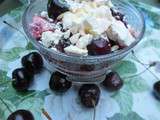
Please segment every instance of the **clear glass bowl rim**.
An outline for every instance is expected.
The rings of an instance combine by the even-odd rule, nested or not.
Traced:
[[[137,9],[130,3],[126,1],[122,0],[117,0],[120,2],[127,5],[128,6],[136,12],[140,16],[142,25],[142,31],[140,31],[139,37],[138,35],[135,42],[134,42],[129,46],[121,50],[115,51],[115,52],[104,55],[94,56],[76,56],[68,55],[64,53],[57,51],[51,49],[46,47],[37,41],[31,34],[29,30],[28,25],[29,24],[26,17],[28,16],[30,8],[32,7],[37,0],[36,0],[30,4],[26,9],[23,15],[22,20],[22,24],[25,32],[31,41],[31,43],[37,45],[39,47],[40,47],[49,52],[51,52],[56,56],[59,58],[66,60],[71,60],[76,62],[77,61],[81,63],[89,62],[90,63],[98,62],[100,60],[101,62],[104,61],[110,60],[115,57],[120,55],[130,50],[131,49],[139,43],[142,38],[144,34],[145,28],[145,23],[144,18],[141,12]]]

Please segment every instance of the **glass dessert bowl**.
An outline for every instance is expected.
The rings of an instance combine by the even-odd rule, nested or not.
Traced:
[[[91,51],[91,55],[88,48],[89,45],[87,46],[87,55],[85,54],[81,54],[81,53],[86,53],[86,52],[79,52],[80,54],[82,55],[76,55],[65,53],[60,50],[57,50],[56,47],[52,49],[48,46],[41,41],[37,40],[37,35],[37,31],[33,31],[36,33],[36,36],[34,36],[31,28],[31,23],[33,23],[33,21],[35,14],[43,14],[42,11],[47,11],[47,5],[48,1],[40,0],[35,0],[34,2],[29,5],[25,12],[23,16],[23,27],[25,32],[34,46],[43,56],[46,61],[46,68],[52,71],[56,70],[62,73],[67,75],[69,80],[76,82],[86,82],[91,83],[96,82],[100,82],[105,79],[106,72],[112,69],[112,65],[116,64],[117,63],[122,59],[139,43],[143,36],[144,32],[144,28],[145,28],[143,16],[141,14],[136,8],[129,3],[125,2],[122,0],[112,0],[113,5],[111,11],[112,15],[116,13],[112,10],[118,10],[118,13],[125,16],[124,27],[125,25],[128,30],[128,26],[132,32],[132,37],[134,37],[134,41],[131,42],[126,48],[126,46],[120,49],[115,50],[116,51],[111,51],[111,44],[107,44],[106,51],[109,47],[110,52],[105,52],[105,54],[100,50],[99,54],[94,54],[96,53]],[[70,52],[77,51],[74,49],[67,49],[67,51],[64,47],[65,52]],[[122,29],[122,35],[125,34]],[[124,41],[129,41],[130,39],[129,38]],[[51,32],[53,32],[48,29],[47,31]],[[93,46],[91,46],[91,48],[96,48]],[[41,37],[42,39],[43,35],[43,33]],[[114,19],[118,19],[120,18],[116,18]],[[36,23],[37,19],[35,19]],[[38,32],[38,36],[39,38],[39,34]],[[115,49],[115,45],[114,47],[112,46]],[[81,42],[80,45],[82,45]],[[122,16],[117,16],[120,17]]]

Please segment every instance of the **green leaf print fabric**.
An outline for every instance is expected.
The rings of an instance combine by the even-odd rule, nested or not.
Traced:
[[[26,6],[27,1],[22,0],[25,6],[16,9],[5,15],[0,18],[0,44],[1,42],[0,49],[0,99],[4,99],[0,101],[0,120],[6,120],[10,112],[7,106],[13,111],[20,109],[25,109],[30,110],[33,114],[36,120],[48,120],[42,113],[41,109],[44,108],[52,118],[54,120],[91,120],[93,116],[93,109],[86,109],[81,106],[79,99],[77,95],[77,90],[73,88],[63,95],[58,95],[55,93],[50,91],[48,84],[50,77],[51,73],[45,69],[39,74],[34,77],[34,81],[31,87],[29,92],[21,94],[16,92],[12,87],[11,82],[11,75],[13,70],[21,66],[21,57],[30,52],[35,50],[31,43],[28,43],[24,36],[18,32],[4,24],[2,21],[5,20],[18,28],[23,31],[21,20],[23,12]],[[96,109],[96,120],[160,120],[160,102],[153,97],[152,92],[152,87],[155,82],[159,80],[153,74],[160,76],[160,72],[157,71],[155,66],[151,66],[148,71],[141,63],[137,61],[137,57],[143,64],[148,65],[155,61],[160,61],[160,9],[135,1],[129,0],[135,6],[142,11],[145,19],[146,27],[145,34],[143,40],[138,44],[134,50],[134,55],[131,53],[120,62],[114,68],[120,75],[124,81],[124,85],[120,91],[112,93],[107,91],[101,86],[101,95],[99,103]]]

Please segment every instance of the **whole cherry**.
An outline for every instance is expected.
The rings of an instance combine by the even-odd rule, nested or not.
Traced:
[[[105,79],[102,83],[105,88],[110,91],[116,91],[120,89],[123,85],[123,82],[121,78],[117,72],[109,72],[111,73],[107,74]]]
[[[57,92],[63,93],[67,91],[69,90],[67,89],[70,89],[72,85],[72,82],[71,82],[66,79],[66,75],[63,74],[59,72],[54,72],[51,76],[49,84],[50,89]]]
[[[33,115],[30,111],[26,110],[18,110],[10,114],[8,118],[6,119],[9,120],[34,120],[34,116]]]
[[[98,86],[94,84],[85,84],[81,86],[79,90],[79,95],[81,102],[85,107],[90,108],[96,108],[94,107],[98,104],[100,97],[100,90]]]
[[[103,55],[107,54],[111,52],[111,47],[110,43],[106,40],[102,38],[98,38],[100,39],[92,40],[92,42],[87,46],[88,54],[91,55]]]
[[[14,88],[18,91],[20,92],[25,91],[27,91],[33,79],[33,74],[30,73],[30,71],[29,73],[27,69],[23,68],[17,68],[19,69],[15,69],[12,73],[12,80],[13,78],[12,83],[13,88]]]
[[[27,55],[23,57],[22,56],[21,62],[24,67],[30,72],[34,74],[35,73],[37,73],[41,72],[41,71],[43,67],[43,60],[41,56],[38,52],[32,52]]]

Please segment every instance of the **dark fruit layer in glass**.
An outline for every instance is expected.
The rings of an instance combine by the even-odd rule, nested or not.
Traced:
[[[91,42],[92,43],[87,46],[89,56],[90,55],[104,55],[111,52],[111,44],[106,40],[102,38],[101,38],[94,40]]]

